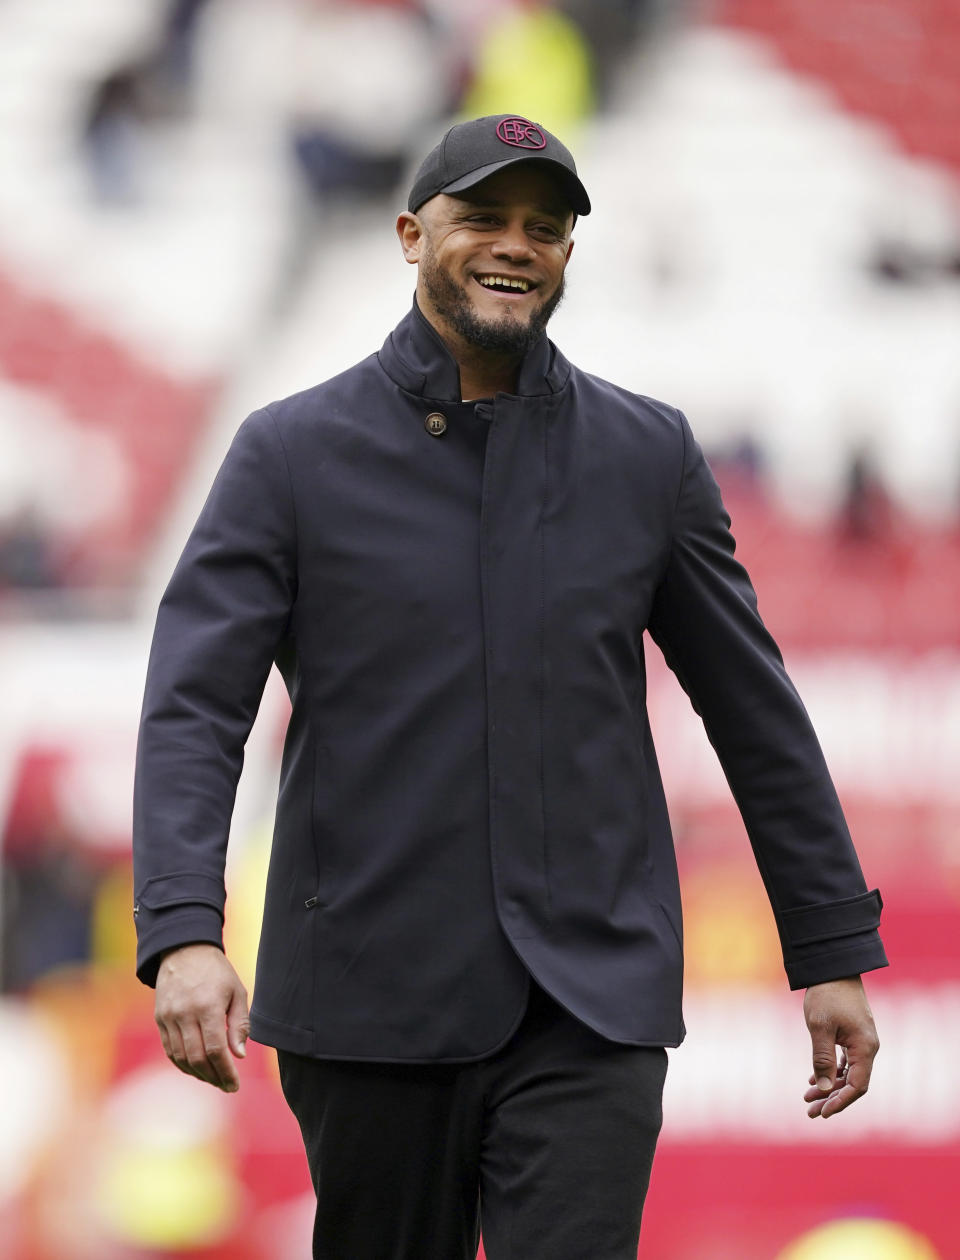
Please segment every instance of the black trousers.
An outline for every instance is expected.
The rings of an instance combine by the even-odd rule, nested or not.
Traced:
[[[662,1118],[661,1100],[666,1071],[664,1049],[616,1046],[577,1022],[532,982],[527,1011],[516,1033],[496,1055],[470,1064],[399,1065],[318,1060],[278,1051],[283,1092],[300,1125],[318,1203],[313,1240],[313,1260],[476,1260],[481,1222],[487,1260],[636,1260],[642,1209]]]

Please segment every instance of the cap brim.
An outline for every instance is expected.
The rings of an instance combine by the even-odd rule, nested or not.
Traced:
[[[563,188],[572,209],[577,215],[586,215],[590,213],[591,205],[587,192],[577,176],[561,163],[549,158],[541,158],[530,152],[478,168],[462,178],[444,186],[439,192],[452,195],[471,189],[491,175],[507,167],[523,162],[533,162],[539,166],[548,167]]]

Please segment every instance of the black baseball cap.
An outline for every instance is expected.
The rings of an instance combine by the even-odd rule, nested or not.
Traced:
[[[589,197],[578,176],[572,154],[556,137],[536,123],[516,115],[503,114],[486,116],[454,125],[424,160],[417,173],[408,200],[408,210],[415,212],[427,201],[439,193],[454,195],[473,187],[487,177],[508,166],[521,162],[537,161],[547,165],[563,190],[575,215],[587,215],[591,208]]]

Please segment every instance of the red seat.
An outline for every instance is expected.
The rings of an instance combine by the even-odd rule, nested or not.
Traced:
[[[717,11],[718,19],[770,39],[784,63],[801,73],[815,75],[832,88],[838,100],[853,113],[870,115],[890,128],[907,150],[960,167],[960,85],[956,69],[960,61],[960,10],[952,0],[888,0],[873,10],[858,0],[805,0],[805,4],[785,4],[770,0],[726,0]]]

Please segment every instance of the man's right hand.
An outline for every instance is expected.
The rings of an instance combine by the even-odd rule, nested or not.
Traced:
[[[157,971],[155,1017],[166,1056],[182,1071],[230,1093],[239,1089],[239,1074],[232,1058],[245,1058],[245,1042],[249,1032],[247,993],[236,972],[222,951],[213,944],[197,943],[179,947],[164,956]]]

